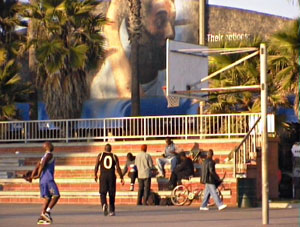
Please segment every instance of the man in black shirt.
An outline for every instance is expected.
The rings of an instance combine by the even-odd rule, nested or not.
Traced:
[[[211,195],[214,200],[219,210],[223,210],[228,206],[223,204],[216,192],[216,185],[219,185],[220,181],[221,181],[215,170],[215,163],[212,158],[213,158],[213,150],[210,149],[207,154],[207,159],[204,161],[202,169],[201,179],[201,183],[205,184],[205,189],[203,201],[201,206],[200,209],[206,211],[210,209],[207,206]]]
[[[96,183],[99,177],[97,176],[99,167],[100,165],[100,175],[99,179],[100,187],[100,191],[99,189],[100,195],[101,203],[104,214],[106,217],[108,214],[108,209],[107,202],[106,198],[108,192],[109,194],[109,215],[114,217],[115,213],[115,205],[116,183],[116,176],[115,172],[116,168],[121,180],[122,185],[124,185],[124,182],[122,174],[119,163],[118,157],[110,151],[112,150],[112,149],[110,144],[106,144],[104,152],[99,154],[96,161],[95,170],[95,179]]]
[[[180,160],[180,164],[177,165],[174,170],[171,174],[170,182],[169,183],[170,189],[174,189],[175,186],[176,188],[177,183],[180,184],[181,184],[181,180],[193,175],[194,173],[194,168],[192,160],[186,156],[185,152],[180,152],[179,155]]]

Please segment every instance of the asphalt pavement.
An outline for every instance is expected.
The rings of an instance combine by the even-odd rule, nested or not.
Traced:
[[[249,208],[245,209],[235,208],[228,208],[219,212],[216,208],[212,208],[208,211],[199,211],[199,207],[150,206],[146,207],[142,206],[118,206],[116,209],[116,217],[104,217],[100,210],[100,206],[88,205],[58,205],[53,209],[52,216],[55,222],[50,226],[80,226],[84,227],[95,226],[120,226],[124,227],[129,226],[152,226],[157,227],[162,226],[183,227],[204,226],[208,227],[211,226],[215,227],[220,226],[224,227],[229,226],[261,226],[261,208]],[[36,226],[36,222],[39,216],[41,206],[33,204],[0,204],[0,226],[6,227],[23,226],[21,227]],[[288,227],[295,226],[299,226],[299,208],[289,208],[285,209],[270,209],[270,226],[283,226]]]

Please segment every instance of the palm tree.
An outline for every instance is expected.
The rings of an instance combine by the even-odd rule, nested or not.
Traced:
[[[23,56],[25,49],[25,44],[26,38],[23,34],[18,34],[16,31],[17,26],[23,25],[20,19],[21,8],[17,1],[13,0],[7,1],[0,0],[0,120],[7,120],[16,118],[17,114],[15,103],[18,102],[27,101],[32,91],[30,83],[26,83],[22,82],[21,76],[19,74],[20,69],[20,65],[17,61]]]
[[[139,49],[139,42],[141,27],[141,0],[128,0],[129,8],[130,12],[129,19],[129,37],[131,44],[131,54],[130,58],[132,73],[132,83],[131,87],[132,95],[131,93],[132,109],[132,116],[139,116],[140,114],[140,91],[139,74],[138,69],[139,69],[138,65],[139,55],[138,57]]]
[[[20,14],[22,10],[17,0],[12,0],[8,1],[0,0],[0,49],[5,50],[2,54],[2,57],[5,51],[6,59],[18,58],[23,56],[26,38],[24,35],[20,34],[16,31],[17,26],[24,26],[20,18]]]
[[[36,33],[29,41],[33,48],[37,66],[36,73],[36,84],[42,90],[43,100],[50,118],[57,119],[75,118],[80,117],[83,102],[86,98],[87,90],[87,86],[86,77],[89,70],[94,69],[103,58],[104,54],[103,46],[104,44],[104,39],[100,32],[105,22],[105,18],[101,14],[97,14],[93,11],[100,2],[94,0],[37,0],[30,3],[26,8],[24,15],[30,18],[34,22]]]
[[[17,115],[15,104],[17,102],[23,102],[28,100],[29,96],[32,92],[31,84],[28,82],[26,83],[22,82],[22,78],[19,74],[20,66],[14,60],[10,60],[4,64],[0,65],[0,121],[14,119]]]
[[[216,113],[245,112],[260,112],[260,95],[252,92],[237,92],[239,93],[216,94],[212,94],[209,96],[208,111],[212,113]],[[256,85],[260,83],[259,58],[255,57],[248,60],[233,68],[222,73],[218,76],[211,80],[210,87],[219,87],[247,85]],[[278,85],[272,82],[271,78],[268,79],[268,97],[269,107],[273,107],[274,111],[279,106],[287,106],[287,98],[278,93]],[[209,62],[211,71],[215,71],[228,65],[245,56],[244,54],[236,54],[234,55],[219,55],[210,57]],[[217,47],[225,48],[236,47],[258,47],[261,42],[261,39],[257,37],[251,42],[242,42],[238,43],[234,42],[226,42]]]
[[[300,19],[293,21],[284,29],[274,34],[271,38],[269,55],[268,62],[271,68],[271,72],[274,76],[275,82],[279,85],[278,89],[278,93],[282,96],[295,95],[294,110],[297,115],[299,114],[299,60],[300,38]]]

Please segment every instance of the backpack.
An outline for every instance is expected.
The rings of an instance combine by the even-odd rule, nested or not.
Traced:
[[[154,206],[155,205],[159,205],[160,203],[160,198],[158,194],[152,191],[151,191],[147,201],[147,204],[150,205]]]
[[[168,197],[164,198],[161,198],[160,201],[160,206],[172,206],[173,204],[170,198]]]

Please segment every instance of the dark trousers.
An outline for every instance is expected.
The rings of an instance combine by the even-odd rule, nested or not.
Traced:
[[[142,204],[142,199],[143,197],[144,199],[144,203],[143,203],[145,206],[147,203],[147,201],[149,197],[150,193],[151,182],[151,178],[140,179],[139,177],[138,181],[139,185],[138,195],[137,204],[140,205]]]
[[[183,179],[187,179],[188,177],[192,175],[193,174],[185,171],[181,171],[181,172],[175,170],[175,171],[172,172],[171,175],[169,183],[170,187],[174,188],[178,185],[176,184],[182,184],[181,180]]]
[[[100,182],[100,191],[99,189],[101,202],[102,208],[105,203],[107,206],[107,198],[106,200],[107,192],[109,195],[109,210],[110,212],[114,212],[115,210],[115,203],[116,185],[116,177],[115,175],[107,174],[108,175],[104,174],[100,176],[99,184]]]
[[[131,180],[131,184],[135,184],[135,183],[137,176],[137,172],[136,171],[134,172],[129,172],[128,175]]]

